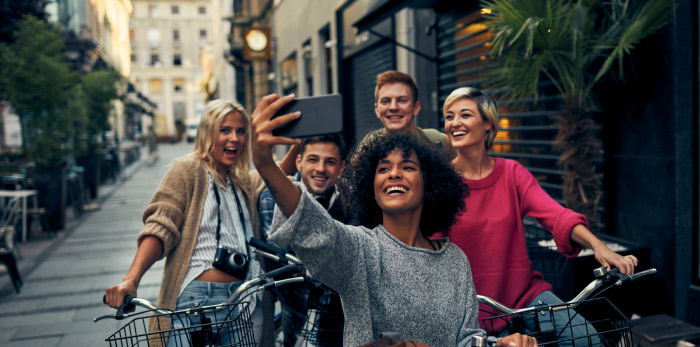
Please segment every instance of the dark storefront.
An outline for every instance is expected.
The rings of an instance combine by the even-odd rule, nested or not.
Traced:
[[[698,5],[694,1],[680,0],[670,25],[642,43],[628,61],[626,83],[607,82],[595,91],[602,109],[594,114],[599,125],[598,132],[604,146],[604,154],[595,161],[597,170],[603,177],[604,187],[598,208],[601,233],[625,240],[644,258],[642,265],[656,267],[660,274],[654,279],[630,290],[637,292],[631,299],[641,314],[667,313],[700,325],[700,265],[698,229],[699,200],[698,193]],[[401,54],[411,56],[416,62],[408,69],[418,83],[423,107],[417,121],[417,126],[442,128],[441,107],[448,94],[457,87],[474,86],[489,90],[488,80],[482,74],[488,67],[490,33],[484,24],[478,1],[466,1],[457,5],[452,2],[429,0],[394,1],[390,0],[358,1],[344,2],[336,12],[339,54],[339,85],[346,109],[346,129],[356,129],[350,140],[358,141],[367,130],[381,127],[373,112],[374,79],[377,73],[398,67]],[[513,103],[501,102],[501,128],[491,155],[518,160],[531,171],[550,195],[562,203],[562,173],[558,163],[559,154],[552,144],[557,131],[553,119],[560,105],[559,96],[546,92],[537,105],[517,106]],[[407,9],[412,13],[413,22],[409,26],[410,48],[403,47],[396,29],[398,14]],[[573,275],[588,277],[588,272]]]

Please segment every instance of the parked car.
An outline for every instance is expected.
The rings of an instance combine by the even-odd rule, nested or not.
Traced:
[[[194,141],[196,137],[198,126],[198,121],[194,119],[191,119],[186,121],[186,130],[187,142],[190,143],[194,142]]]

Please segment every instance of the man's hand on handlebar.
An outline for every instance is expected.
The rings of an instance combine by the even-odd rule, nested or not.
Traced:
[[[513,334],[500,339],[496,343],[497,346],[510,347],[537,347],[537,342],[536,338],[525,335],[518,333]]]
[[[106,291],[105,303],[113,308],[119,308],[122,304],[125,296],[130,295],[137,298],[137,288],[136,284],[129,280],[125,280],[120,283],[116,285],[107,288]]]

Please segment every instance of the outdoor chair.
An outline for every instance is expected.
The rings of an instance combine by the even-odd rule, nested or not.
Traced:
[[[15,197],[2,202],[2,211],[0,215],[0,259],[5,265],[15,290],[19,293],[22,282],[17,266],[15,256],[16,252],[18,255],[18,250],[15,246],[14,241],[16,231],[15,226],[19,213],[19,198]]]

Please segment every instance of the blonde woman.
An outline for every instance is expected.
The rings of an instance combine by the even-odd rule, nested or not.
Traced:
[[[256,173],[249,174],[250,164],[250,121],[244,109],[234,102],[215,100],[208,104],[200,121],[193,152],[173,161],[172,166],[162,180],[151,202],[143,214],[144,227],[138,237],[138,249],[131,267],[122,281],[106,289],[106,303],[114,308],[120,306],[126,294],[136,296],[139,283],[145,272],[159,259],[166,258],[166,262],[158,300],[159,306],[171,309],[184,309],[197,306],[221,303],[235,290],[240,282],[257,276],[260,272],[260,264],[250,255],[245,269],[234,274],[214,266],[214,257],[217,247],[222,246],[248,256],[252,251],[248,249],[247,240],[254,236],[260,237],[255,202],[264,185]],[[260,299],[253,296],[249,306],[253,314],[256,341],[260,342],[263,322]],[[175,320],[172,327],[177,328],[188,323]],[[155,330],[157,321],[152,320],[151,331]],[[160,321],[160,327],[171,325]],[[228,341],[218,341],[224,345]]]
[[[476,88],[464,87],[453,91],[446,100],[443,108],[446,134],[459,155],[451,163],[461,173],[463,182],[471,188],[471,195],[465,199],[466,212],[457,217],[457,221],[448,231],[449,240],[461,248],[469,259],[477,294],[488,296],[512,308],[530,307],[539,304],[561,304],[561,300],[553,294],[551,285],[544,281],[541,274],[531,269],[524,237],[523,217],[527,215],[536,218],[544,228],[551,232],[560,252],[569,257],[573,257],[584,247],[592,248],[596,258],[602,265],[619,267],[624,273],[632,274],[638,260],[633,256],[624,257],[612,251],[588,230],[586,217],[561,206],[543,190],[530,172],[516,161],[507,159],[489,157],[488,152],[492,145],[498,130],[499,114],[495,101],[486,93]],[[561,317],[555,316],[557,327],[561,329],[567,324],[568,318],[562,311]],[[480,320],[487,315],[481,311]],[[580,334],[576,336],[586,335],[585,329]]]

